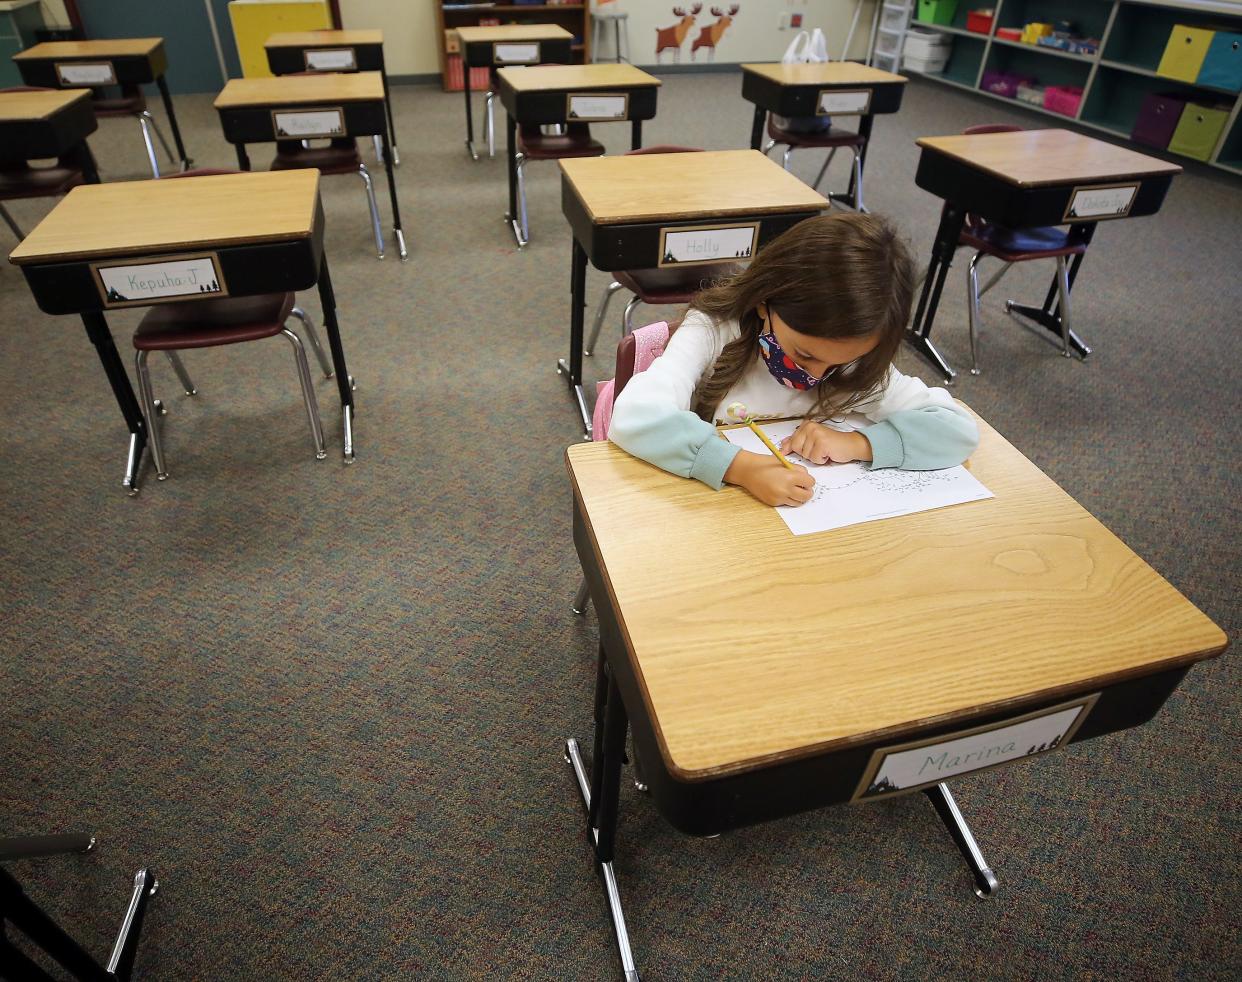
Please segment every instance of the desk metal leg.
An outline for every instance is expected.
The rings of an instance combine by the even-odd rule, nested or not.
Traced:
[[[96,161],[87,141],[84,139],[75,152],[87,183],[96,184],[101,183]]]
[[[388,124],[389,139],[391,143],[392,162],[394,166],[399,167],[400,163],[399,153],[396,139],[388,75],[385,68],[381,68],[381,76],[385,97],[385,105]]]
[[[385,168],[394,223],[394,234],[398,245],[400,259],[405,262],[408,258],[408,254],[402,228],[393,171],[394,165],[394,157],[387,133],[383,133],[381,139]]]
[[[569,361],[558,360],[557,371],[565,376],[575,398],[583,423],[586,441],[590,439],[592,422],[582,383],[582,368],[584,337],[585,282],[587,259],[585,251],[575,237],[572,248],[571,277],[571,344]]]
[[[243,143],[238,143],[234,145],[240,171],[251,171],[251,166],[249,158]]]
[[[81,316],[88,336],[95,347],[131,436],[129,446],[125,476],[121,484],[131,496],[138,494],[140,489],[138,477],[144,451],[147,441],[147,433],[143,415],[103,314],[97,311],[82,312]]]
[[[857,211],[865,213],[866,209],[863,200],[863,191],[862,186],[865,164],[865,160],[870,141],[874,118],[870,113],[860,118],[859,127],[859,135],[864,138],[864,142],[857,155],[857,165],[852,171],[846,195],[828,195],[830,200],[842,202]],[[822,179],[823,170],[819,175]]]
[[[944,375],[946,385],[951,384],[956,375],[931,342],[930,335],[945,280],[953,258],[965,219],[965,211],[952,202],[947,202],[943,210],[932,252],[932,259],[926,275],[912,326],[906,337],[907,342],[933,366]]]
[[[750,148],[756,150],[760,150],[766,115],[766,110],[759,106],[755,106],[752,125]]]
[[[189,170],[192,163],[185,150],[172,102],[165,78],[161,75],[156,80],[170,124],[174,141],[181,163],[182,171]]]
[[[631,150],[635,151],[640,149],[642,145],[642,120],[634,119],[631,125]]]
[[[462,57],[463,69],[463,88],[465,101],[466,127],[467,134],[466,143],[467,150],[474,161],[479,159],[473,143],[473,125],[470,80],[471,69],[467,62],[465,49],[463,45]]]
[[[983,856],[947,784],[941,782],[924,790],[972,871],[976,884],[974,893],[982,899],[994,894],[998,888],[998,880]]]
[[[325,252],[322,258],[318,286],[324,317],[324,322],[332,358],[342,410],[343,434],[343,459],[346,464],[352,464],[355,459],[352,430],[354,411],[353,391],[355,387],[353,378],[349,375],[339,331],[334,295]]]
[[[1088,357],[1092,350],[1072,329],[1068,329],[1068,312],[1062,314],[1068,305],[1068,299],[1085,255],[1081,253],[1073,257],[1068,271],[1067,284],[1060,281],[1060,269],[1051,283],[1042,307],[1020,304],[1008,299],[1005,304],[1006,313],[1028,319],[1051,334],[1031,328],[1041,337],[1061,348],[1062,342],[1062,317],[1066,322],[1066,334],[1070,348],[1081,359]],[[1071,226],[1070,233],[1071,238],[1089,244],[1096,227],[1096,222]],[[1065,294],[1065,304],[1061,300],[1062,286]],[[1023,326],[1032,327],[1024,321],[1019,320]]]
[[[523,236],[518,213],[517,198],[517,163],[516,140],[517,127],[515,118],[506,110],[506,163],[508,187],[508,208],[504,218],[513,233],[518,249],[523,248],[527,243]]]

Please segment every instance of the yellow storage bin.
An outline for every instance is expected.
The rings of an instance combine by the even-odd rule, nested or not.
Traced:
[[[310,31],[330,28],[332,24],[326,0],[231,0],[228,8],[242,70],[244,77],[271,77],[263,44],[273,33]]]
[[[1179,25],[1175,25],[1157,70],[1159,76],[1175,79],[1189,83],[1195,83],[1215,34],[1214,30]]]
[[[1053,33],[1053,25],[1045,23],[1033,22],[1025,25],[1022,31],[1021,42],[1032,45],[1037,44],[1040,37],[1048,36]]]
[[[1228,119],[1229,110],[1188,103],[1182,113],[1178,124],[1168,145],[1170,151],[1202,161],[1209,161]]]

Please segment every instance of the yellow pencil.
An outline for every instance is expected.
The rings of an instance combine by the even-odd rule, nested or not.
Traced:
[[[747,420],[747,424],[751,429],[763,442],[777,459],[787,468],[793,469],[793,465],[778,449],[769,438],[756,424],[753,419]]]

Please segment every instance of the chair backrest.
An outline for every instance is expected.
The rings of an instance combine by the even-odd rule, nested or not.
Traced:
[[[617,349],[615,378],[598,384],[596,402],[592,418],[592,439],[597,441],[607,439],[611,424],[612,410],[616,399],[635,375],[647,369],[665,351],[670,335],[668,322],[657,322],[637,329],[622,338]]]
[[[993,133],[1013,132],[1022,131],[1023,127],[1012,124],[979,124],[967,128],[962,131],[962,135],[979,135]]]
[[[640,155],[653,154],[676,153],[703,152],[702,148],[663,144],[658,144],[629,151],[624,155]]]
[[[182,172],[175,172],[164,175],[162,179],[170,179],[192,177],[226,175],[243,173],[242,171],[234,169],[210,168],[196,168]]]

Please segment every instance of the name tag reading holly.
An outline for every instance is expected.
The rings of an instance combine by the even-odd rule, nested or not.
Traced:
[[[498,64],[537,64],[540,60],[540,46],[538,42],[530,43],[504,43],[498,42],[493,44],[493,61]]]
[[[593,121],[624,120],[628,118],[628,95],[569,94],[567,98],[567,119]]]
[[[849,114],[864,114],[868,111],[872,93],[870,89],[848,90],[827,89],[820,91],[817,104],[817,114],[822,115]]]
[[[1069,220],[1079,218],[1115,218],[1124,217],[1129,214],[1138,188],[1138,184],[1129,184],[1103,187],[1075,188],[1065,214],[1064,219]]]
[[[326,49],[306,50],[304,54],[306,69],[314,71],[331,71],[356,70],[356,60],[354,48],[340,48],[338,49]]]
[[[851,801],[866,801],[922,789],[957,776],[1049,752],[1070,741],[1098,698],[1099,693],[1011,720],[942,737],[876,750]]]
[[[754,254],[757,245],[758,223],[747,223],[712,227],[696,227],[666,228],[661,230],[659,267],[695,264],[724,263],[748,259]]]
[[[277,138],[333,137],[345,135],[342,110],[335,108],[331,109],[304,111],[276,111],[272,112],[274,132]]]
[[[55,67],[60,83],[68,86],[117,85],[114,67],[110,61],[94,62],[57,63]]]
[[[200,255],[174,257],[157,261],[118,265],[95,264],[93,268],[98,278],[98,286],[107,307],[146,305],[168,299],[206,298],[228,295],[213,253]]]

